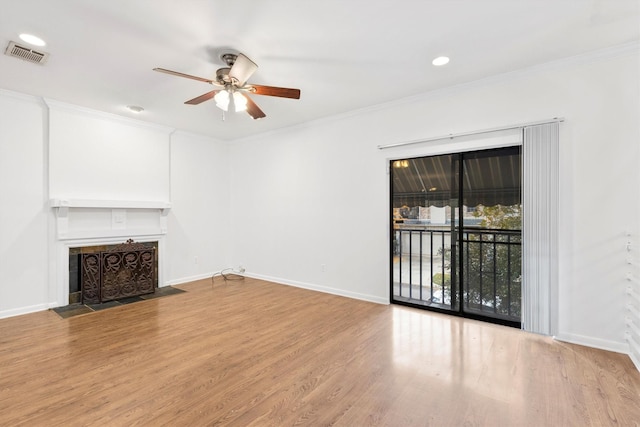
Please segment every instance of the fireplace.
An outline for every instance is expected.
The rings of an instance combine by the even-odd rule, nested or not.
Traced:
[[[88,304],[95,304],[153,293],[158,286],[158,242],[135,242],[131,238],[124,243],[116,245],[88,246],[69,249],[69,304],[79,303]]]
[[[57,303],[51,307],[60,307],[76,303],[100,300],[105,301],[121,298],[126,298],[130,295],[147,293],[165,285],[164,270],[166,249],[167,217],[171,206],[168,202],[68,199],[51,199],[51,205],[54,213],[55,231],[52,254],[53,294]],[[82,298],[82,277],[81,254],[93,254],[96,268],[101,257],[106,257],[114,276],[107,278],[108,287],[104,288],[105,280],[98,279],[93,285],[97,289],[93,297]],[[121,255],[125,255],[122,262],[126,267],[123,271],[115,272],[115,268]],[[134,239],[133,246],[121,246],[129,239]]]

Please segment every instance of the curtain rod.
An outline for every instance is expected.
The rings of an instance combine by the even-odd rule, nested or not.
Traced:
[[[384,145],[379,145],[377,148],[381,150],[386,149],[410,145],[448,139],[453,139],[458,137],[475,135],[507,130],[523,128],[531,126],[552,123],[564,122],[564,117],[554,117],[556,118],[541,121],[531,122],[508,126],[480,130],[453,134],[425,139],[414,140],[388,144]]]

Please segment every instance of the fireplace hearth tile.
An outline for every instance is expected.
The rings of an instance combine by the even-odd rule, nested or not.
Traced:
[[[124,304],[128,304],[138,302],[144,300],[139,296],[134,296],[132,297],[122,298],[117,300],[119,303]]]
[[[97,311],[122,305],[119,301],[108,301],[108,302],[97,304],[89,304],[88,307],[95,311]]]
[[[90,313],[94,311],[86,305],[78,304],[72,304],[67,306],[55,308],[53,309],[57,314],[63,318],[69,318],[78,315]]]
[[[166,296],[180,293],[185,292],[184,290],[172,287],[171,285],[166,287],[156,288],[155,292],[150,294],[140,295],[139,297],[145,300],[150,299],[158,298]]]
[[[154,299],[181,293],[186,292],[185,290],[175,288],[171,286],[166,286],[168,287],[156,288],[154,293],[131,297],[124,298],[99,304],[81,304],[77,303],[51,309],[63,318],[69,318],[78,315],[88,314],[93,312],[124,305],[139,302],[150,299]]]

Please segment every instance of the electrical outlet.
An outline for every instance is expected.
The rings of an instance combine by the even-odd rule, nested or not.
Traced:
[[[321,264],[321,270],[323,273],[326,272],[326,264]]]
[[[246,270],[245,269],[242,265],[239,265],[238,270],[239,273],[245,273]]]
[[[199,259],[198,256],[195,256],[194,259],[194,263],[197,264],[199,263]]]

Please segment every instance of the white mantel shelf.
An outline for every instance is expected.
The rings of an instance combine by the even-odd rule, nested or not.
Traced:
[[[108,209],[158,209],[167,210],[171,208],[171,203],[163,201],[146,201],[124,200],[82,199],[50,199],[50,206],[53,208],[85,208]]]
[[[171,208],[171,203],[162,201],[118,200],[92,199],[50,199],[49,204],[54,211],[56,224],[56,237],[60,241],[110,239],[122,237],[124,238],[146,236],[161,236],[167,234],[167,218]],[[132,216],[134,212],[139,212],[142,216],[136,215],[135,224],[127,224],[128,211]],[[104,212],[109,212],[109,219],[105,220]]]

